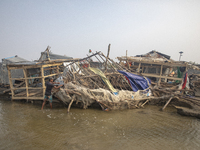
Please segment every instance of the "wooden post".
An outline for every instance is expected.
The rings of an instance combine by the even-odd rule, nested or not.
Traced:
[[[144,70],[144,66],[142,66],[142,72],[141,72],[142,74]]]
[[[130,69],[128,58],[128,54],[127,56],[128,50],[126,50],[126,63],[128,68]]]
[[[71,68],[72,70],[74,82],[75,80],[76,82],[75,71],[73,68],[74,67]]]
[[[68,108],[67,112],[69,113],[71,106],[75,98],[75,95],[73,95],[70,103],[68,106]]]
[[[28,84],[27,73],[27,69],[23,66],[24,79],[25,79],[26,92],[27,102],[28,100],[29,94],[28,90],[28,86],[29,82]]]
[[[43,93],[43,98],[45,94],[45,88],[46,90],[45,84],[44,73],[44,69],[42,65],[41,70],[42,81]]]
[[[160,75],[158,85],[160,85],[162,73],[163,67],[163,65],[161,65]]]
[[[107,54],[105,68],[106,66],[105,71],[106,73],[107,69],[107,63],[110,51],[110,48],[111,44],[108,45],[108,50]]]
[[[126,64],[127,62],[127,49],[126,51]]]
[[[10,86],[11,91],[12,95],[12,101],[14,97],[13,85],[11,77],[11,72],[9,66],[7,66],[8,74]]]
[[[145,101],[141,106],[142,108],[148,101],[149,103],[149,99]]]
[[[139,73],[140,71],[141,63],[139,63],[138,70],[137,72]]]

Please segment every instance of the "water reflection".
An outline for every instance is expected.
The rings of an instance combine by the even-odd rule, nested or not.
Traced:
[[[5,101],[0,101],[0,145],[1,149],[64,149],[77,150],[81,149],[86,150],[110,149],[108,150],[123,149],[129,150],[146,149],[150,150],[161,149],[169,149],[173,150],[182,149],[197,149],[200,145],[200,126],[199,128],[200,123],[198,119],[194,118],[180,116],[177,114],[175,109],[169,107],[163,112],[159,111],[160,108],[155,106],[146,106],[145,109],[139,109],[104,112],[100,110],[89,109],[85,110],[72,108],[70,113],[67,115],[67,109],[63,108],[55,108],[51,110],[47,108],[42,111],[40,109],[42,105],[36,105],[24,103]]]

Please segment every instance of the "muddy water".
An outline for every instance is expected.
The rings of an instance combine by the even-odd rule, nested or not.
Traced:
[[[64,150],[114,150],[118,149],[131,150],[170,150],[183,150],[199,149],[200,145],[200,120],[195,118],[179,116],[174,108],[167,107],[164,112],[160,112],[158,106],[146,106],[145,109],[139,109],[118,111],[104,112],[100,110],[90,109],[85,110],[72,108],[70,113],[67,115],[67,109],[62,108],[55,108],[51,110],[47,107],[42,111],[40,109],[42,105],[38,105],[0,100],[0,150],[14,149],[16,150],[27,149],[32,150],[39,149],[43,150],[44,149],[53,150],[57,149]]]

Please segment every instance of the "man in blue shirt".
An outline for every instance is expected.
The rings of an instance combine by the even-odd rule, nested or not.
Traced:
[[[47,82],[46,85],[46,89],[44,98],[44,102],[43,102],[41,110],[43,110],[43,108],[47,100],[50,102],[50,106],[52,109],[52,93],[51,95],[52,88],[59,88],[64,85],[62,84],[58,86],[53,85],[56,84],[61,84],[59,82],[55,83],[57,82],[53,82],[53,78],[50,78],[50,82]]]

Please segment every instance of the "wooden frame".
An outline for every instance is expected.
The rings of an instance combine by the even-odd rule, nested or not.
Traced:
[[[161,80],[161,79],[165,79],[165,83],[167,80],[167,79],[174,80],[184,80],[181,78],[167,76],[163,74],[163,68],[168,68],[172,67],[170,68],[179,67],[186,67],[186,71],[188,68],[188,63],[184,62],[166,62],[152,61],[154,60],[149,61],[140,59],[133,59],[135,58],[124,56],[126,57],[117,57],[117,59],[121,62],[119,63],[124,62],[131,62],[138,63],[138,65],[136,65],[134,64],[130,69],[132,68],[137,69],[138,69],[136,73],[140,75],[146,76],[149,77],[153,77],[158,78],[158,84],[160,84]],[[159,75],[158,75],[154,73],[143,73],[144,67],[155,68],[157,69],[160,68],[160,71]],[[142,67],[142,72],[140,72],[140,70]],[[156,65],[157,66],[152,66],[152,65]]]
[[[44,98],[46,86],[45,88],[45,78],[50,77],[57,76],[63,73],[59,71],[59,67],[64,64],[61,62],[58,63],[52,63],[34,64],[25,64],[21,65],[15,64],[9,64],[7,65],[9,81],[10,83],[10,88],[12,96],[12,100],[21,99],[26,99],[28,102],[29,98],[31,100],[43,100]],[[13,70],[14,69],[22,69],[24,74],[24,77],[22,78],[12,78],[11,74],[11,70]],[[40,75],[35,77],[29,77],[28,74],[28,69],[37,69],[35,68],[40,69]],[[42,87],[31,87],[31,85],[29,83],[30,80],[34,80],[32,79],[38,79],[41,81],[42,85]],[[24,80],[25,86],[26,87],[17,87],[19,86],[14,87],[13,84],[12,80]],[[50,74],[46,75],[45,75],[44,71],[49,69],[49,70],[53,68],[51,67],[55,67],[55,72],[50,71]],[[16,94],[15,93],[16,89],[17,90],[24,90]],[[19,94],[24,93],[21,95]],[[26,95],[23,95],[24,94]]]

